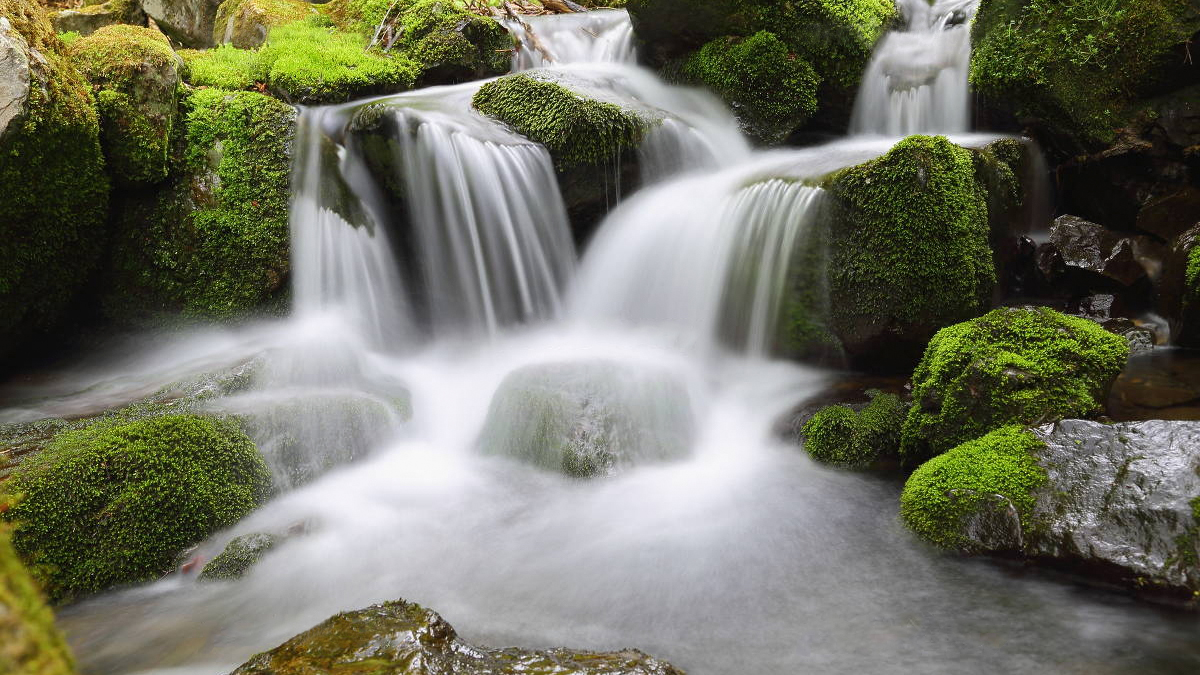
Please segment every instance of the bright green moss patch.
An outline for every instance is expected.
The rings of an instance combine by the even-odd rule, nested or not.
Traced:
[[[809,63],[790,52],[788,47],[772,33],[764,31],[743,39],[719,38],[707,44],[686,62],[682,71],[686,77],[703,83],[721,96],[735,110],[751,137],[765,144],[781,143],[792,130],[802,125],[817,108],[816,92],[821,79]]]
[[[921,461],[1006,424],[1044,424],[1064,418],[1084,418],[1102,411],[1110,386],[1124,366],[1130,350],[1122,337],[1107,332],[1089,320],[1063,315],[1046,308],[1029,309],[1000,308],[980,318],[941,330],[930,343],[912,378],[914,404],[905,422],[902,437],[902,455],[910,462]]]
[[[193,85],[219,88],[232,91],[252,89],[256,83],[254,79],[254,65],[257,55],[254,51],[236,48],[228,45],[223,45],[210,50],[183,50],[179,52],[187,66],[187,81]]]
[[[120,584],[149,581],[171,570],[178,552],[218,529],[231,525],[265,500],[270,490],[270,472],[252,442],[230,421],[191,415],[169,415],[131,422],[103,422],[56,436],[43,451],[22,463],[3,487],[19,499],[2,517],[17,524],[12,543],[55,601],[94,593]]]
[[[486,84],[478,91],[473,100],[473,106],[485,114],[509,125],[517,132],[546,147],[559,165],[598,164],[615,160],[623,152],[634,151],[640,145],[649,123],[637,115],[614,104],[594,100],[578,94],[557,83],[526,74],[514,74]]]
[[[95,88],[101,125],[101,140],[111,173],[124,185],[149,185],[165,180],[168,170],[168,154],[178,112],[176,91],[180,83],[178,70],[182,63],[164,36],[156,30],[132,25],[118,24],[104,27],[90,35],[74,41],[67,52]]]
[[[40,6],[31,0],[0,0],[0,13],[43,59],[33,65],[40,76],[32,81],[23,116],[11,122],[0,140],[0,263],[0,356],[6,356],[25,342],[54,331],[65,318],[68,307],[94,267],[105,240],[109,182],[104,171],[95,103],[86,80],[62,53],[63,48]]]
[[[1108,142],[1123,119],[1125,109],[1137,92],[1147,90],[1169,71],[1173,52],[1200,28],[1200,16],[1187,0],[1139,0],[1135,2],[1115,2],[1111,0],[992,0],[982,3],[973,26],[974,47],[970,78],[977,91],[997,102],[1014,106],[1019,115],[1041,118],[1052,130],[1077,136],[1086,142]]]
[[[999,429],[983,437],[965,443],[925,463],[910,476],[901,495],[901,517],[908,527],[927,541],[944,548],[971,551],[980,544],[965,533],[969,520],[990,514],[1004,518],[1010,508],[1015,510],[1023,532],[1028,533],[1032,526],[1032,513],[1035,503],[1034,491],[1047,481],[1045,471],[1037,465],[1033,453],[1045,445],[1033,435],[1019,426]]]
[[[859,412],[845,405],[830,406],[821,410],[802,427],[802,434],[805,438],[805,449],[815,459],[827,463],[850,468],[865,468],[884,457],[895,456],[899,450],[900,431],[908,407],[895,395],[873,391],[871,402]]]
[[[62,635],[55,625],[53,613],[46,605],[39,588],[12,548],[8,528],[0,525],[0,672],[24,675],[73,675],[75,671],[70,651]]]
[[[900,142],[879,159],[841,171],[830,178],[827,186],[832,197],[830,285],[833,328],[856,363],[864,367],[915,362],[928,339],[940,328],[979,315],[987,305],[996,278],[988,238],[988,212],[984,193],[976,181],[973,154],[941,137],[912,136]]]
[[[77,31],[68,31],[63,33],[59,33],[58,36],[64,45],[69,47],[71,44],[83,36]]]

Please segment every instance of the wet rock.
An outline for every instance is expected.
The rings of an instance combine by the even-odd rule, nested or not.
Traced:
[[[1070,274],[1089,273],[1123,286],[1128,287],[1147,276],[1145,268],[1139,263],[1133,238],[1112,232],[1102,226],[1074,216],[1064,215],[1055,220],[1051,228],[1050,242],[1042,247],[1038,254],[1038,263],[1042,272],[1048,279],[1055,280]],[[1091,285],[1106,285],[1102,279],[1091,279]]]
[[[155,21],[162,30],[175,41],[187,47],[200,48],[213,46],[213,28],[218,8],[222,0],[142,0],[142,5],[146,14]]]
[[[147,18],[139,0],[110,0],[101,4],[85,5],[79,8],[60,11],[52,18],[54,29],[57,33],[76,32],[84,36],[88,36],[103,27],[118,24],[146,25]]]
[[[680,458],[687,453],[693,425],[691,405],[686,387],[668,372],[607,361],[532,365],[516,371],[505,378],[494,397],[479,441],[484,454],[515,457],[531,464],[581,478],[613,474],[632,465]]]
[[[1161,349],[1132,358],[1114,385],[1108,403],[1108,414],[1117,421],[1140,421],[1152,419],[1181,420],[1200,419],[1200,352],[1175,349]]]
[[[368,672],[378,675],[439,675],[543,673],[561,675],[683,675],[683,671],[634,649],[603,653],[555,649],[534,651],[515,648],[499,649],[480,648],[463,642],[452,627],[436,613],[400,599],[359,610],[338,614],[270,651],[255,656],[236,670],[233,675],[304,675],[312,673],[337,673]]]
[[[279,543],[279,537],[266,533],[254,533],[240,536],[232,540],[223,551],[201,570],[199,577],[201,581],[228,580],[240,578],[269,551]]]

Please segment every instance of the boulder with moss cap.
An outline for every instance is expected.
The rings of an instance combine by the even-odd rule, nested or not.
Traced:
[[[264,43],[271,28],[304,19],[317,11],[312,4],[303,0],[224,0],[218,9],[214,23],[213,43],[217,45],[228,44],[241,49],[251,49],[259,47]]]
[[[103,3],[87,4],[76,9],[63,10],[54,15],[53,20],[54,29],[58,33],[74,32],[86,36],[106,26],[118,24],[127,24],[143,26],[148,22],[139,0],[109,0]]]
[[[163,34],[153,29],[127,25],[106,26],[72,43],[67,52],[95,88],[101,124],[101,140],[110,172],[121,186],[132,187],[152,185],[166,179],[168,171],[168,157],[178,118],[178,91],[181,81],[179,72],[183,64]]]

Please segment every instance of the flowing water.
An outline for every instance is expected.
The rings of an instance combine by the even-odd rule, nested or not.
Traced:
[[[547,153],[467,109],[476,83],[303,112],[294,214],[296,312],[286,321],[179,336],[144,336],[119,358],[102,353],[39,381],[8,389],[4,422],[93,412],[204,372],[253,367],[255,387],[211,403],[214,409],[245,414],[281,485],[293,488],[198,550],[207,559],[240,533],[273,532],[288,537],[238,582],[199,583],[186,574],[98,597],[62,610],[62,622],[87,674],[218,675],[335,613],[402,596],[438,610],[469,640],[484,644],[610,649],[636,645],[697,675],[789,673],[1179,673],[1200,671],[1200,621],[1022,568],[943,554],[919,542],[898,523],[896,482],[822,467],[773,434],[778,417],[819,390],[832,374],[769,358],[780,299],[796,251],[807,251],[826,196],[815,184],[827,172],[880,155],[895,139],[859,137],[818,149],[751,153],[732,120],[708,95],[669,87],[627,63],[629,48],[580,44],[577,27],[595,40],[627,40],[625,15],[611,11],[596,17],[546,18],[531,26],[559,59],[551,72],[597,95],[661,114],[663,134],[643,147],[643,189],[615,208],[577,268]],[[582,481],[533,466],[504,440],[529,436],[527,420],[513,420],[512,394],[522,387],[624,414],[635,427],[620,443],[657,443],[663,452],[633,452],[606,477]],[[393,139],[392,154],[365,151],[378,133]]]

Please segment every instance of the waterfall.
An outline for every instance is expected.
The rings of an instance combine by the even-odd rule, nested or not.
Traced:
[[[528,17],[521,21],[510,19],[503,22],[516,38],[520,46],[514,53],[512,69],[516,71],[574,63],[619,63],[632,64],[637,60],[633,44],[633,29],[627,13],[622,10],[600,10],[581,13]]]
[[[851,124],[852,134],[881,134],[900,136],[922,133],[963,133],[969,130],[968,72],[970,59],[970,22],[978,5],[978,0],[938,0],[932,4],[925,0],[897,0],[906,21],[905,30],[889,32],[879,44],[863,77]]]

